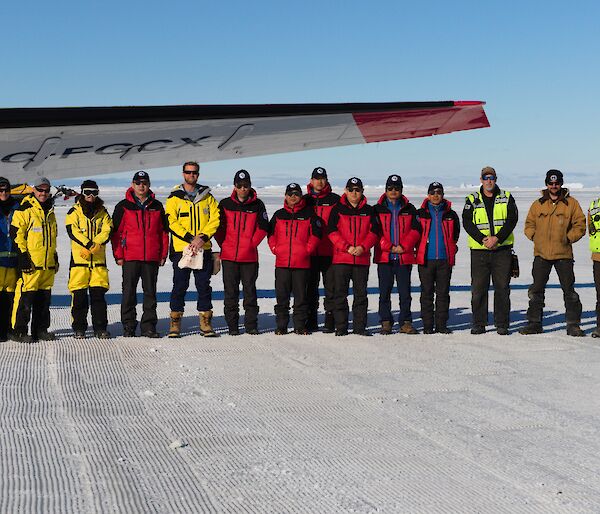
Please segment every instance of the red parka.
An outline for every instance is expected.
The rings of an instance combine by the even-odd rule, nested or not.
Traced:
[[[318,194],[314,192],[313,186],[309,183],[306,188],[308,192],[305,197],[307,204],[313,208],[315,213],[322,221],[324,227],[327,227],[331,211],[335,204],[339,203],[340,197],[338,194],[332,192],[329,182]],[[327,256],[331,257],[333,254],[333,245],[327,233],[324,233],[315,254],[317,256]]]
[[[322,222],[314,213],[311,207],[307,206],[303,197],[292,209],[284,200],[284,207],[275,212],[270,223],[270,234],[268,240],[269,247],[276,257],[276,267],[310,269],[310,257],[315,253],[322,235]]]
[[[451,202],[447,200],[442,200],[445,202],[442,217],[442,235],[446,250],[447,259],[450,266],[455,265],[455,256],[458,250],[457,243],[460,233],[460,224],[458,216],[451,208]],[[425,198],[420,209],[417,212],[419,221],[422,228],[422,236],[417,251],[417,264],[425,264],[431,223],[431,216],[428,204],[428,198]]]
[[[115,260],[157,262],[167,259],[169,245],[169,236],[167,220],[162,203],[155,199],[154,193],[150,191],[148,200],[144,208],[137,204],[132,187],[126,191],[125,199],[116,204],[113,216],[114,231],[112,237],[112,247]]]
[[[370,250],[376,243],[379,238],[380,230],[377,218],[373,207],[367,204],[367,199],[363,196],[358,206],[354,208],[348,201],[345,193],[332,210],[329,218],[328,227],[329,236],[334,248],[332,264],[370,265]],[[361,256],[354,256],[348,253],[348,248],[354,246],[362,246],[365,250]]]
[[[421,236],[420,227],[417,218],[417,213],[416,209],[403,194],[399,199],[401,207],[397,217],[397,226],[393,228],[397,236],[396,242],[403,247],[404,253],[398,255],[400,264],[407,265],[417,263],[416,254],[416,250]],[[375,208],[381,227],[381,236],[375,247],[375,254],[374,261],[379,264],[390,262],[390,251],[394,244],[392,240],[392,229],[393,215],[387,205],[387,198],[385,192],[380,198]]]
[[[215,235],[216,240],[221,248],[221,259],[236,262],[258,262],[258,247],[269,231],[269,222],[267,213],[263,202],[258,198],[255,190],[251,188],[248,199],[243,203],[239,201],[235,189],[230,196],[220,201],[219,205],[220,213],[220,225]]]

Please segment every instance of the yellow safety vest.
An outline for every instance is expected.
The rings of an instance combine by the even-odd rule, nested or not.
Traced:
[[[466,197],[471,203],[473,207],[473,222],[481,233],[486,237],[490,235],[490,223],[483,199],[481,195],[481,190]],[[502,190],[495,198],[493,213],[493,218],[494,234],[497,234],[504,225],[506,221],[510,196],[510,192]],[[479,243],[469,235],[468,238],[468,244],[471,249],[485,250],[487,249],[484,245]],[[514,244],[514,234],[512,233],[498,246],[508,246]]]
[[[590,231],[589,245],[591,252],[596,253],[600,253],[600,198],[592,201],[589,208],[589,212],[591,220],[591,224],[594,229],[594,232]]]

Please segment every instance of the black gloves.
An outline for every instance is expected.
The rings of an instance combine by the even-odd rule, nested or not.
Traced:
[[[26,252],[18,254],[18,266],[20,271],[27,274],[35,272],[35,267],[34,267],[29,254]]]

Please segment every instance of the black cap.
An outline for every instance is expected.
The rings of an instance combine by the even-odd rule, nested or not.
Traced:
[[[545,180],[545,184],[547,184],[551,182],[557,182],[562,186],[564,182],[563,174],[560,170],[552,169],[547,171]]]
[[[250,175],[246,170],[242,169],[235,173],[233,182],[234,184],[235,185],[243,183],[246,184],[251,185],[251,180]]]
[[[86,189],[98,189],[98,184],[93,180],[87,179],[83,181],[81,185],[81,190]]]
[[[390,175],[387,179],[386,183],[386,187],[393,186],[398,187],[402,189],[403,185],[402,181],[401,176],[393,174],[395,175]]]
[[[148,181],[149,184],[150,182],[150,178],[147,172],[140,170],[142,171],[137,171],[134,175],[132,181],[140,180],[144,180]]]
[[[9,180],[4,177],[0,177],[0,187],[4,187],[10,189],[11,187]]]
[[[311,179],[327,179],[327,173],[325,168],[321,167],[315,167],[312,172]]]
[[[432,182],[428,187],[428,194],[432,194],[434,190],[438,189],[441,190],[442,194],[444,194],[444,190],[443,185],[439,182],[435,181],[437,182]]]
[[[360,189],[364,189],[363,184],[360,178],[355,177],[351,177],[347,182],[345,187],[348,189],[355,187],[359,187]]]
[[[285,195],[290,195],[293,193],[298,193],[302,196],[302,190],[299,184],[295,183],[291,183],[289,184],[288,184],[285,191]]]

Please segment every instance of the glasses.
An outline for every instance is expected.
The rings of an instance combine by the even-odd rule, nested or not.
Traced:
[[[250,189],[250,185],[243,183],[240,183],[235,185],[235,187],[238,189]]]
[[[547,186],[559,186],[562,185],[558,182],[548,182]]]
[[[43,188],[35,187],[35,190],[39,192],[40,193],[44,194],[48,194],[50,193],[50,189],[48,188]]]
[[[356,187],[352,188],[348,188],[348,192],[351,193],[361,192],[364,191],[360,188]]]
[[[495,181],[496,179],[497,178],[493,175],[485,175],[480,178],[485,181]]]
[[[82,193],[84,196],[98,196],[99,192],[99,190],[97,189],[84,189],[83,188]]]
[[[0,188],[0,193],[10,193],[10,189],[4,188]]]
[[[301,197],[302,195],[302,193],[298,191],[292,191],[286,194],[289,196],[296,196]]]
[[[402,191],[402,188],[398,186],[387,186],[386,189],[388,191],[395,191],[399,192]]]
[[[144,180],[138,180],[134,181],[135,186],[136,185],[140,185],[149,186],[149,182]]]
[[[191,174],[195,175],[199,175],[199,171],[197,170],[184,170],[183,173],[187,175]]]
[[[443,196],[443,191],[439,190],[434,190],[429,193],[430,195],[435,196]]]

